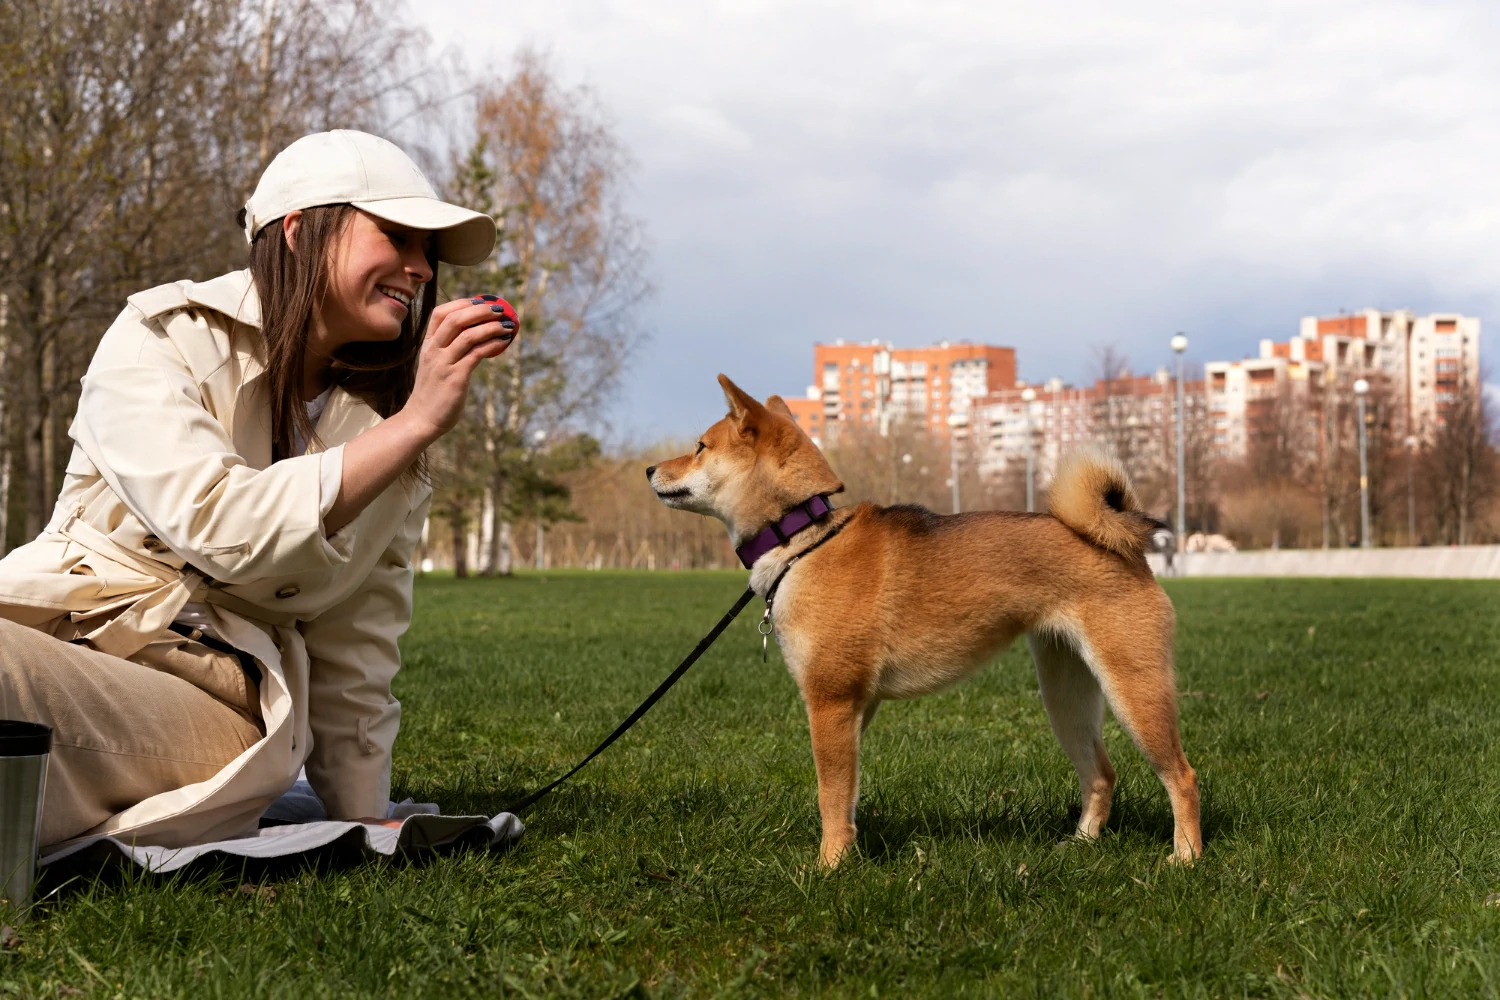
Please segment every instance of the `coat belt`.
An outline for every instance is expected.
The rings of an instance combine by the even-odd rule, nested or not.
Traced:
[[[264,627],[279,625],[288,628],[297,622],[297,616],[272,612],[208,586],[210,578],[190,566],[178,571],[165,564],[145,558],[121,545],[82,519],[80,510],[75,510],[56,530],[62,536],[90,551],[159,581],[159,585],[108,606],[85,612],[73,612],[72,619],[80,621],[117,607],[124,607],[123,611],[83,637],[97,650],[122,658],[132,656],[166,630],[190,601],[214,604]]]

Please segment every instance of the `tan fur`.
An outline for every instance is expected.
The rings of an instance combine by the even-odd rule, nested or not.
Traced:
[[[1084,803],[1076,834],[1096,838],[1108,818],[1115,776],[1100,735],[1106,702],[1163,782],[1174,810],[1174,857],[1187,862],[1202,853],[1197,782],[1178,741],[1173,664],[1173,608],[1141,556],[1145,518],[1119,465],[1094,453],[1065,463],[1057,478],[1052,513],[979,512],[945,517],[917,507],[879,507],[867,503],[842,509],[755,562],[750,583],[762,595],[788,566],[772,605],[776,637],[808,709],[823,830],[820,861],[834,866],[854,842],[860,737],[882,701],[928,694],[964,678],[1022,634],[1028,636],[1049,721],[1078,775]],[[721,518],[737,546],[810,496],[843,489],[824,458],[774,396],[762,405],[720,375],[730,414],[703,434],[699,450],[647,469],[651,485],[665,504]],[[837,526],[837,535],[792,563]]]
[[[1062,457],[1049,492],[1049,510],[1057,518],[1094,544],[1132,559],[1142,558],[1152,535],[1161,525],[1142,510],[1123,466],[1114,456],[1095,445],[1083,445]]]

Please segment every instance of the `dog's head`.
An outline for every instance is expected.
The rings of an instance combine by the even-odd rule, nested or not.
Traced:
[[[695,451],[647,468],[648,480],[660,500],[668,506],[720,518],[737,545],[780,517],[790,508],[817,495],[841,492],[844,488],[817,447],[797,425],[784,401],[774,394],[762,405],[721,374],[719,378],[730,412],[701,435]]]

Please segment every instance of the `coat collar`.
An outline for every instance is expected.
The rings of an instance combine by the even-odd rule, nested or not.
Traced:
[[[240,369],[242,385],[252,382],[265,372],[266,358],[263,342],[259,334],[261,315],[259,299],[250,271],[245,269],[228,273],[207,281],[182,283],[182,292],[190,304],[215,312],[229,320],[229,333],[232,351]]]
[[[188,282],[183,292],[191,303],[215,311],[240,324],[258,329],[261,322],[260,305],[251,273],[247,268],[225,274],[205,282]]]
[[[183,291],[190,304],[216,312],[231,321],[231,348],[241,371],[240,393],[265,372],[265,349],[260,335],[261,307],[250,270],[245,269],[228,273],[208,281],[187,283]],[[315,430],[318,440],[311,444],[309,451],[319,451],[341,445],[382,422],[382,418],[369,406],[340,387],[335,387]]]

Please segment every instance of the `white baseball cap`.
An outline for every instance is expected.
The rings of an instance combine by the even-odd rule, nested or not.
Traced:
[[[265,226],[294,210],[344,203],[394,224],[434,233],[438,260],[466,267],[480,263],[492,252],[496,238],[496,225],[489,216],[441,201],[416,164],[392,142],[370,134],[349,129],[309,134],[286,146],[267,166],[245,207],[245,231],[248,242]]]

